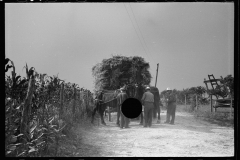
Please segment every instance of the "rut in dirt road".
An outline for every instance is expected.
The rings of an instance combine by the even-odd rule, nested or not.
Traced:
[[[90,130],[86,130],[79,127],[76,130],[77,133],[81,133],[82,142],[78,145],[79,154],[76,154],[77,157],[128,157],[126,156],[135,157],[187,157],[211,157],[234,156],[234,129],[229,127],[222,127],[215,124],[212,124],[202,120],[196,119],[190,113],[182,112],[177,112],[176,115],[175,125],[163,124],[166,117],[166,111],[161,112],[161,124],[156,124],[156,120],[153,120],[153,124],[151,128],[143,128],[139,123],[139,121],[131,121],[129,126],[132,128],[126,129],[121,129],[116,126],[116,115],[113,115],[113,121],[111,122],[106,121],[107,126],[99,125]]]

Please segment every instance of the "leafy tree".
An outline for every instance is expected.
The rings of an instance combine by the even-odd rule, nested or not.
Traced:
[[[201,86],[197,86],[196,89],[196,94],[200,96],[201,96],[206,92],[205,88]]]
[[[226,92],[228,93],[227,94],[231,95],[233,98],[234,94],[234,77],[233,79],[232,75],[228,75],[225,77],[220,81],[222,86],[226,86],[227,88],[228,89],[230,90]]]
[[[208,98],[204,98],[203,95],[206,91],[206,89],[205,88],[201,86],[196,86],[198,87],[185,88],[187,89],[179,90],[173,89],[173,93],[177,95],[177,103],[180,104],[184,104],[185,102],[185,97],[186,95],[187,104],[192,103],[192,104],[196,103],[196,95],[198,95],[198,102],[202,103],[200,104],[206,103],[206,99]],[[165,95],[167,91],[165,90],[161,92],[161,97],[165,97]]]

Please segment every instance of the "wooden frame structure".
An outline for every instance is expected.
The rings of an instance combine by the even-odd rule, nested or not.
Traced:
[[[210,94],[210,98],[211,112],[213,111],[213,107],[216,113],[216,109],[220,107],[229,108],[229,107],[231,108],[230,111],[230,118],[232,114],[232,108],[234,108],[234,99],[232,97],[228,98],[227,99],[227,95],[230,95],[229,91],[226,87],[225,89],[226,89],[228,94],[222,96],[222,100],[221,98],[220,100],[218,95]],[[206,80],[204,77],[204,82],[206,86],[207,91],[209,91],[209,89],[207,83],[211,83],[212,89],[215,90],[218,85],[219,87],[218,81],[222,80],[223,78],[221,75],[221,79],[215,79],[215,78],[212,73],[212,75],[208,75],[209,79],[210,80]],[[216,96],[217,99],[215,99],[215,102],[213,106],[212,99],[213,101],[212,96],[212,95]],[[211,78],[212,76],[212,80]],[[215,89],[214,87],[215,85]]]

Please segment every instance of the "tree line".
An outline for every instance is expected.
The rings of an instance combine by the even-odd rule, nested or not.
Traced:
[[[190,104],[194,107],[192,108],[196,107],[196,96],[198,104],[204,105],[208,105],[210,102],[210,96],[211,94],[216,96],[225,97],[234,97],[234,77],[231,75],[227,75],[227,76],[223,78],[220,80],[220,84],[214,89],[211,88],[207,89],[207,88],[202,86],[192,87],[181,90],[179,90],[173,89],[173,93],[177,96],[177,103],[180,104],[185,104],[185,100],[186,102],[186,104]],[[160,95],[163,102],[164,102],[164,97],[166,93],[166,90],[163,90]]]

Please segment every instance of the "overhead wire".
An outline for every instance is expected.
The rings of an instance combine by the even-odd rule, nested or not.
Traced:
[[[128,11],[124,3],[123,3],[128,15],[131,22],[135,31],[140,42],[143,48],[148,59],[150,58],[148,56],[146,50],[142,43],[142,41],[141,41],[139,36],[133,23]]]
[[[141,30],[139,26],[135,15],[132,8],[130,2],[129,4],[130,8],[132,12],[134,19],[136,23],[142,39],[143,39],[143,41],[148,51],[148,57],[149,55],[151,59],[152,61],[152,59],[149,48],[148,47],[145,40],[144,36],[142,34]],[[174,72],[174,69],[176,71],[177,70],[181,70],[178,68],[173,68],[173,66],[169,66],[167,67],[171,68],[169,72],[171,72],[175,74],[182,75],[181,72]],[[188,75],[194,75],[192,74],[199,75],[196,73],[190,73],[189,71],[189,73],[185,71],[184,73]]]
[[[133,12],[132,8],[129,2],[129,5],[131,10],[135,21],[136,22],[138,29],[139,30],[141,37],[143,39],[143,41],[148,51],[148,53],[149,53],[149,50],[147,46],[144,38],[141,31],[137,21],[134,12]],[[152,61],[151,55],[150,57]],[[149,54],[148,55],[149,55]]]
[[[124,6],[127,12],[131,22],[138,37],[139,41],[140,41],[142,46],[144,49],[145,53],[148,59],[150,55],[150,59],[152,60],[152,58],[150,54],[146,54],[149,53],[150,53],[150,51],[146,43],[144,36],[143,36],[140,28],[137,21],[136,17],[130,4],[129,5],[130,8],[136,24],[137,24],[137,27],[140,33],[141,37],[140,39],[140,37],[134,25],[129,13],[125,4],[124,5]],[[173,66],[168,66],[166,67],[170,69],[168,73],[166,74],[170,75],[173,74],[177,74],[178,76],[182,76],[183,74],[181,73],[179,68],[173,68]],[[197,73],[193,73],[187,72],[185,70],[184,74],[186,75],[190,75],[188,76],[192,75],[193,76],[194,74],[197,75]],[[143,40],[144,44],[144,46],[142,42]],[[173,72],[177,70],[178,70],[177,72]],[[141,39],[142,37],[142,40],[141,42]],[[146,50],[147,48],[147,52]]]
[[[130,3],[129,4],[130,8],[132,12],[135,22],[137,25],[139,31],[142,39],[143,39],[144,44],[147,49],[148,53],[148,56],[150,56],[150,60],[153,62],[154,62],[150,53],[150,51],[143,36],[141,30],[139,26],[135,15],[133,11]]]

